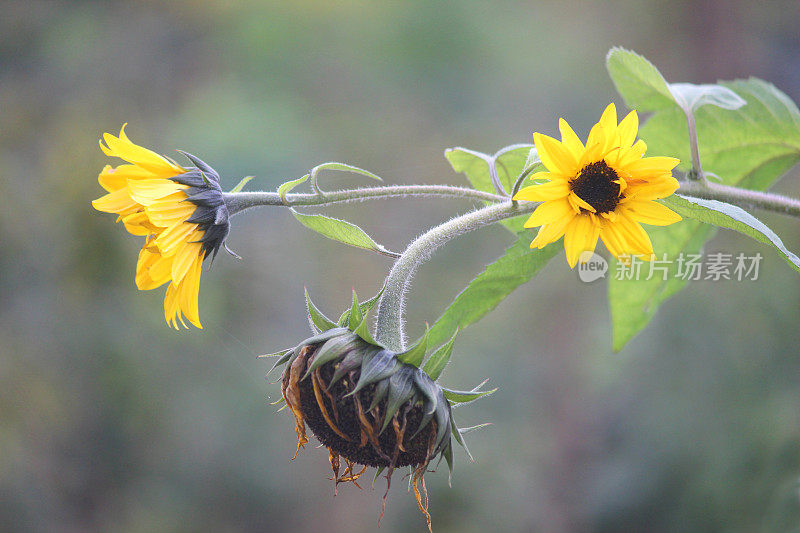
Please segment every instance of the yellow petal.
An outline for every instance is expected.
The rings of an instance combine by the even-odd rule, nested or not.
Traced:
[[[576,160],[579,160],[585,148],[583,144],[575,132],[563,118],[559,118],[559,128],[561,135],[563,145],[572,153]]]
[[[106,132],[103,136],[108,148],[104,147],[101,142],[101,147],[106,155],[122,158],[130,163],[137,165],[162,177],[169,177],[176,174],[184,172],[185,170],[171,163],[161,156],[152,151],[137,145],[130,141],[124,131],[125,125],[123,125],[118,138]]]
[[[600,231],[599,226],[595,224],[588,215],[580,215],[575,217],[567,227],[564,237],[564,246],[568,263],[572,269],[577,263],[582,253],[586,251],[594,251]]]
[[[577,166],[577,160],[570,151],[566,149],[562,143],[555,139],[537,132],[534,135],[534,140],[538,154],[542,162],[550,172],[566,175],[574,175],[579,170]]]
[[[562,237],[568,224],[573,220],[574,216],[564,217],[541,227],[537,235],[531,244],[531,248],[542,248],[548,244],[556,241]]]
[[[138,290],[150,290],[159,287],[170,280],[170,274],[172,258],[163,256],[148,250],[147,245],[140,251],[135,280]]]
[[[595,208],[589,204],[579,196],[573,192],[571,192],[568,197],[568,200],[577,214],[582,209],[593,213],[597,212]]]
[[[653,200],[667,197],[674,193],[679,187],[678,181],[668,174],[654,178],[647,181],[643,181],[627,180],[628,186],[625,193],[626,197],[639,200]]]
[[[681,162],[677,158],[661,156],[643,158],[632,162],[625,167],[625,170],[629,172],[633,178],[646,177],[654,174],[658,174],[670,171]]]
[[[93,201],[92,205],[96,210],[104,212],[121,214],[140,206],[132,199],[127,188],[123,188],[105,195]]]
[[[554,200],[566,197],[569,193],[569,186],[566,180],[561,179],[557,179],[546,183],[524,187],[514,196],[514,200],[539,201],[545,201]]]
[[[141,204],[146,206],[155,201],[164,197],[182,190],[185,186],[166,179],[143,179],[139,180],[129,180],[128,187],[131,192],[131,197]]]
[[[152,224],[145,213],[142,211],[139,211],[123,217],[122,220],[127,231],[133,235],[142,236],[146,236],[151,234],[158,233],[159,229]]]
[[[632,146],[636,137],[638,130],[638,116],[635,110],[632,110],[620,123],[617,130],[619,146],[622,147],[627,148]]]
[[[195,261],[202,250],[202,243],[191,242],[181,247],[173,257],[171,272],[171,276],[174,282],[177,283],[181,282],[188,271]]]
[[[197,224],[183,222],[172,225],[162,232],[155,240],[155,244],[162,255],[169,256],[173,255],[178,250],[178,246],[182,243],[197,239],[192,237],[194,231],[197,227]]]
[[[600,232],[600,237],[608,250],[613,257],[618,259],[622,256],[630,254],[630,248],[624,236],[616,227],[614,223],[606,223],[602,225]]]
[[[106,165],[98,176],[98,182],[106,191],[111,192],[127,187],[127,179],[118,173],[115,168],[111,167],[110,165]]]
[[[202,257],[197,256],[189,271],[181,282],[178,287],[178,291],[180,295],[180,310],[191,323],[202,330],[202,326],[199,319],[199,287],[202,264]]]
[[[182,318],[179,307],[179,294],[175,284],[171,283],[168,287],[165,296],[164,304],[165,318],[168,324],[176,329],[180,329],[178,326],[178,319],[185,328],[188,328]]]
[[[166,228],[178,222],[182,222],[191,217],[197,207],[190,202],[185,201],[187,196],[181,191],[151,202],[145,207],[145,211],[153,224]]]
[[[528,228],[540,226],[545,224],[549,224],[563,217],[567,217],[571,218],[574,214],[570,205],[566,199],[561,199],[545,202],[538,206],[529,219],[525,222],[524,227]]]
[[[630,218],[639,222],[652,225],[664,226],[669,225],[682,220],[682,217],[664,205],[653,201],[631,200],[620,205],[620,207],[626,214]]]
[[[632,254],[641,254],[648,258],[653,254],[652,244],[649,237],[640,224],[623,215],[618,217],[617,221],[614,224],[615,228],[619,230],[631,248],[628,252]]]

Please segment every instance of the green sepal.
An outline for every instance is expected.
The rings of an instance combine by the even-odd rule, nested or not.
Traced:
[[[374,489],[375,482],[376,482],[381,473],[385,470],[386,466],[380,466],[376,469],[372,482],[372,488]]]
[[[372,310],[379,300],[383,293],[385,288],[385,282],[384,284],[375,296],[359,304],[360,311],[363,316],[365,316]],[[340,317],[338,321],[338,326],[344,327],[348,324],[351,311],[349,308]]]
[[[306,181],[310,176],[310,174],[307,174],[294,180],[287,181],[279,186],[277,192],[282,202],[285,204],[287,203],[286,196],[289,192],[297,186]]]
[[[388,392],[389,387],[389,383],[386,379],[378,382],[375,388],[373,399],[367,411],[372,411],[386,395]]]
[[[455,332],[447,343],[439,347],[427,360],[423,368],[424,372],[434,381],[437,380],[448,363],[451,356],[455,339],[459,331],[459,326],[457,326]]]
[[[487,379],[472,390],[468,391],[462,391],[443,388],[442,387],[444,395],[451,403],[458,404],[468,403],[480,398],[491,394],[497,391],[497,388],[486,391],[480,391],[479,389],[486,383]]]
[[[362,365],[361,374],[358,382],[352,391],[344,397],[353,395],[369,384],[386,378],[397,372],[401,365],[393,355],[388,350],[381,350]]]
[[[294,350],[288,350],[282,354],[278,359],[267,372],[264,377],[268,376],[273,373],[271,372],[291,359],[294,355]],[[271,357],[279,354],[270,354],[263,357]]]
[[[360,323],[353,331],[356,335],[366,342],[370,344],[378,346],[379,344],[373,337],[369,329],[368,317],[364,316]]]
[[[423,415],[418,428],[414,433],[411,438],[415,436],[427,426],[433,417],[437,407],[438,401],[438,386],[421,371],[418,371],[414,376],[415,384],[426,400],[423,405],[424,409]]]
[[[338,325],[325,316],[313,303],[310,298],[307,287],[304,287],[308,313],[310,320],[316,328],[323,332],[337,327]]]
[[[268,354],[261,354],[256,357],[258,358],[265,358],[280,357],[284,356],[287,352],[291,352],[294,348],[288,348],[286,349],[280,350],[280,351]]]
[[[471,462],[474,462],[474,459],[466,444],[465,440],[463,438],[463,434],[459,428],[456,425],[454,421],[451,416],[451,430],[454,437],[457,442],[462,446],[464,450]]]
[[[389,388],[386,409],[384,416],[384,420],[381,428],[379,434],[385,430],[389,423],[401,406],[411,399],[415,395],[414,386],[414,381],[412,376],[407,369],[402,369],[393,374],[389,379]]]
[[[449,404],[447,404],[446,396],[438,402],[435,414],[437,425],[437,433],[434,446],[434,454],[438,454],[447,441],[444,440],[449,430],[452,420],[452,415]]]
[[[354,336],[341,336],[326,341],[317,351],[312,362],[308,365],[308,369],[302,379],[306,379],[314,370],[327,363],[342,357],[360,345],[360,339]]]
[[[362,365],[365,355],[361,350],[351,350],[337,365],[333,375],[328,386],[328,390],[343,377],[349,372]]]
[[[230,192],[232,193],[236,193],[241,191],[247,183],[253,179],[254,179],[254,176],[247,176],[240,180],[239,182]]]
[[[352,301],[347,327],[353,332],[363,320],[363,316],[361,312],[356,292],[353,289],[352,294]]]
[[[452,445],[449,445],[443,450],[442,455],[444,457],[448,467],[448,483],[452,488],[453,459]]]
[[[269,376],[277,367],[289,361],[293,357],[294,353],[294,349],[290,349],[285,351],[274,354],[265,355],[259,357],[267,357],[280,356],[275,362],[272,367],[268,370],[265,376]]]
[[[328,340],[332,338],[350,333],[347,329],[343,328],[335,327],[334,328],[324,331],[305,340],[297,347],[295,349],[298,353],[301,348],[308,345],[320,343]]]
[[[426,322],[426,332],[414,345],[404,352],[397,354],[397,359],[401,362],[415,367],[419,367],[425,357],[427,349],[427,341],[430,330]]]

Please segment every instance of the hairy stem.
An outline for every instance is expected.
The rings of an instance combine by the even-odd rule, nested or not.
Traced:
[[[414,240],[395,262],[387,277],[384,291],[378,304],[376,327],[376,339],[381,342],[388,348],[398,352],[405,349],[406,343],[403,318],[406,294],[410,287],[411,281],[420,265],[428,259],[442,245],[454,238],[480,228],[508,218],[532,212],[538,206],[537,202],[506,202],[501,204],[487,206],[457,217],[431,229]]]
[[[285,195],[285,202],[277,192],[246,192],[224,193],[223,197],[228,210],[231,215],[253,207],[262,206],[314,206],[397,197],[441,197],[460,198],[494,202],[504,202],[508,199],[502,196],[466,188],[441,185],[407,185],[403,186],[387,186],[344,190],[316,193],[290,193]]]
[[[697,181],[681,181],[677,193],[705,199],[717,200],[733,204],[743,208],[756,208],[788,215],[800,218],[800,200],[772,193],[744,189],[710,182],[703,179]]]

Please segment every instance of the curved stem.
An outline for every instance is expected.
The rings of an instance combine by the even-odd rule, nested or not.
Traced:
[[[739,188],[715,183],[702,179],[698,181],[681,181],[677,193],[695,197],[722,201],[746,208],[757,208],[784,214],[800,218],[800,200],[776,194]]]
[[[223,199],[231,215],[256,206],[311,206],[397,197],[443,197],[460,198],[494,202],[504,202],[508,199],[502,196],[466,188],[441,185],[407,185],[403,186],[387,186],[344,190],[328,192],[299,194],[291,193],[285,195],[285,203],[277,192],[249,192],[223,193]]]
[[[532,212],[539,204],[535,202],[507,202],[500,204],[487,206],[457,217],[431,229],[414,240],[395,262],[387,277],[384,291],[379,301],[376,322],[376,339],[390,349],[400,352],[405,349],[404,315],[405,297],[413,277],[421,264],[431,257],[435,250],[450,240],[471,231],[508,218]]]

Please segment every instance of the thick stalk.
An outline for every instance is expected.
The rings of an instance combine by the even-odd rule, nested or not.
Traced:
[[[399,352],[405,349],[406,345],[404,326],[404,316],[405,297],[415,273],[421,264],[431,257],[435,250],[450,240],[466,233],[508,218],[532,212],[538,206],[536,202],[506,202],[501,204],[491,205],[454,218],[431,229],[414,240],[395,262],[386,279],[386,284],[378,306],[376,325],[376,339],[388,348]]]
[[[743,189],[711,182],[702,179],[697,181],[681,181],[677,193],[705,199],[717,200],[746,208],[756,208],[788,215],[800,218],[800,200],[772,193]]]
[[[256,206],[312,206],[397,197],[443,197],[460,198],[494,202],[503,202],[508,201],[505,197],[472,189],[442,185],[408,185],[404,186],[387,186],[334,191],[330,192],[300,194],[296,193],[285,194],[285,202],[277,192],[246,192],[224,193],[223,198],[231,215]]]

